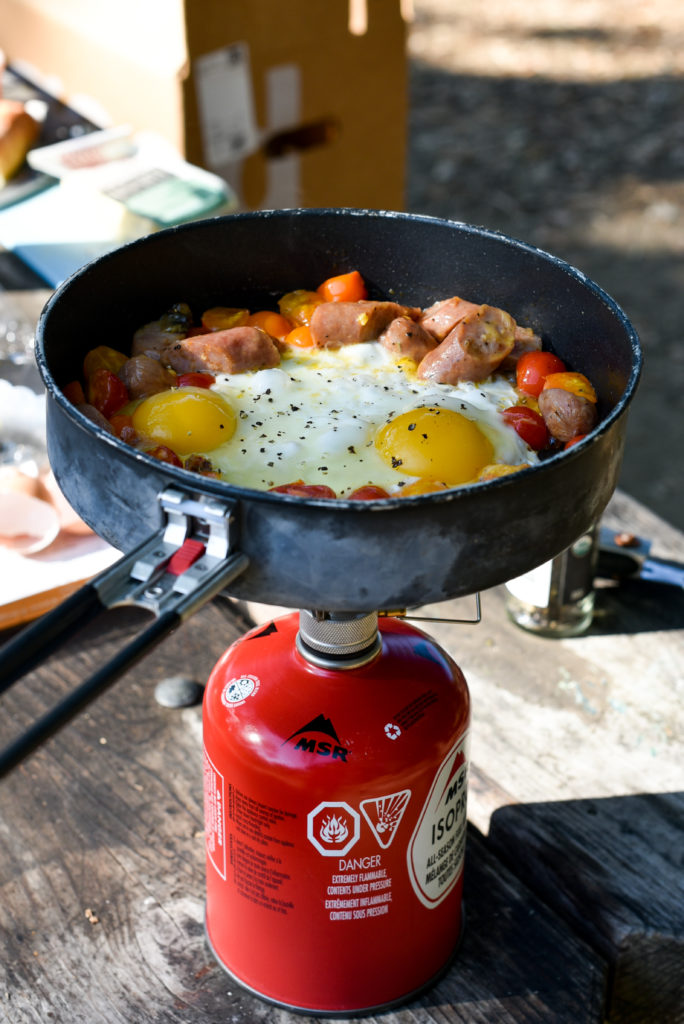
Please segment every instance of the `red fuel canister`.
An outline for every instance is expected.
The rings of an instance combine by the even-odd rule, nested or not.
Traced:
[[[466,816],[469,698],[463,674],[447,653],[424,633],[401,621],[370,618],[374,639],[362,657],[333,645],[302,642],[299,613],[289,615],[252,630],[229,648],[214,669],[205,692],[204,717],[207,872],[206,929],[214,955],[232,977],[257,995],[290,1009],[313,1013],[350,1013],[381,1009],[405,1000],[435,980],[450,961],[460,935]]]

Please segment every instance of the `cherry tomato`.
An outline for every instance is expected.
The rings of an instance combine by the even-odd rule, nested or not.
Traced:
[[[245,322],[246,325],[253,326],[260,328],[273,337],[279,340],[285,340],[286,336],[292,331],[292,323],[287,318],[276,312],[264,310],[250,315]]]
[[[348,495],[348,500],[370,500],[381,499],[390,497],[389,493],[384,488],[374,485],[365,485],[358,488]]]
[[[89,377],[87,385],[87,395],[88,403],[93,406],[108,419],[112,416],[129,401],[127,389],[121,380],[110,370],[103,368],[98,368]]]
[[[332,277],[323,282],[317,290],[319,295],[327,302],[334,301],[359,301],[367,298],[367,290],[363,279],[357,270],[348,273]]]
[[[249,310],[242,308],[234,308],[230,307],[216,306],[205,310],[201,317],[202,325],[207,331],[214,331],[223,330],[243,325],[246,321],[249,315]]]
[[[106,369],[115,374],[117,374],[129,357],[122,353],[108,346],[101,345],[89,351],[84,358],[83,369],[84,376],[87,381],[94,372],[99,369]]]
[[[199,372],[190,372],[179,375],[176,382],[178,387],[189,386],[204,388],[210,388],[215,382],[215,377],[211,374]]]
[[[181,460],[173,450],[163,445],[159,445],[154,447],[144,449],[145,453],[151,455],[160,461],[182,468],[183,464]]]
[[[552,389],[557,389],[566,390],[593,403],[597,403],[597,396],[593,387],[587,377],[580,373],[574,372],[559,372],[547,375],[543,386],[543,390]]]
[[[282,296],[278,303],[281,314],[296,326],[309,323],[315,307],[323,302],[322,297],[316,292],[303,289],[297,289]]]
[[[539,413],[526,406],[515,406],[507,409],[502,412],[503,419],[508,425],[512,426],[525,443],[535,450],[540,450],[548,444],[549,434],[543,418]]]
[[[109,422],[117,436],[121,437],[123,429],[128,428],[133,429],[133,425],[132,416],[120,413],[117,413],[110,417]]]
[[[325,485],[308,485],[301,481],[291,483],[270,488],[270,492],[281,493],[302,497],[325,498],[336,498],[336,493],[329,487]]]
[[[564,450],[566,450],[585,438],[588,435],[584,434],[580,434],[570,439],[564,446]]]
[[[74,380],[70,382],[62,389],[65,396],[72,404],[76,405],[85,404],[86,400],[83,388],[79,381]]]
[[[310,327],[306,324],[295,328],[289,332],[285,339],[286,344],[298,347],[312,347],[314,343]]]
[[[516,382],[519,391],[537,397],[543,388],[546,376],[551,373],[564,372],[566,368],[562,360],[551,352],[545,351],[531,351],[523,354],[518,361],[516,369]]]

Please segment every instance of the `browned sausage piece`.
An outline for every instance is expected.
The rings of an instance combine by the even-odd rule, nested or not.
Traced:
[[[118,376],[125,385],[131,399],[143,398],[169,389],[176,383],[176,377],[160,363],[158,359],[143,354],[129,358],[120,369]]]
[[[427,353],[436,347],[437,343],[436,339],[408,316],[402,316],[394,319],[381,334],[378,341],[397,358],[406,357],[419,363]]]
[[[566,390],[550,388],[541,392],[538,399],[539,408],[550,434],[561,442],[566,442],[577,436],[588,433],[596,424],[598,418],[596,405],[585,398]]]
[[[534,351],[540,351],[542,348],[542,339],[530,328],[526,328],[516,325],[514,337],[514,346],[511,352],[502,362],[498,369],[505,373],[515,370],[518,361],[524,353]]]
[[[410,315],[411,309],[392,302],[368,300],[362,300],[354,302],[329,302],[318,304],[311,317],[310,326],[315,348],[335,348],[345,345],[376,340],[394,318]]]
[[[162,354],[162,361],[178,372],[236,373],[274,367],[280,363],[280,355],[274,339],[259,327],[241,326],[184,339],[167,345]]]
[[[435,337],[439,343],[443,341],[456,325],[470,313],[479,308],[477,304],[455,296],[445,300],[441,300],[425,310],[420,320],[422,327]]]
[[[419,365],[418,378],[454,385],[460,381],[481,381],[487,378],[513,349],[514,342],[515,322],[509,314],[499,308],[482,305],[469,312],[438,346],[426,355]]]

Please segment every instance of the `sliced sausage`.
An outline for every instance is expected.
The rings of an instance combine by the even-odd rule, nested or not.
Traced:
[[[470,313],[479,308],[477,304],[463,299],[457,296],[448,299],[439,301],[425,310],[420,320],[422,327],[435,337],[438,342],[443,341],[456,325],[460,322]]]
[[[156,359],[145,354],[141,354],[128,359],[121,368],[118,374],[119,378],[125,385],[131,399],[143,398],[170,389],[175,383],[177,378]]]
[[[539,408],[550,434],[565,443],[578,435],[586,434],[595,426],[598,419],[596,405],[585,398],[566,390],[550,388],[541,392],[538,399]]]
[[[376,340],[394,319],[401,316],[409,316],[412,310],[393,302],[368,300],[361,300],[356,302],[332,302],[322,303],[314,309],[310,322],[310,327],[315,347],[322,348],[335,348],[345,345]]]
[[[162,361],[179,373],[191,372],[226,373],[238,373],[277,366],[280,361],[280,355],[274,339],[260,328],[249,326],[240,326],[180,340],[167,346],[162,353]]]
[[[514,345],[515,322],[511,316],[503,310],[485,305],[476,307],[465,316],[440,344],[423,358],[418,369],[418,378],[454,385],[460,381],[480,381],[486,379],[512,350]]]
[[[381,344],[398,358],[407,357],[419,364],[427,353],[436,347],[437,343],[436,339],[419,324],[406,315],[394,319],[380,335],[379,340]]]
[[[530,328],[526,328],[516,325],[514,337],[514,346],[511,352],[505,358],[498,368],[505,373],[515,370],[519,359],[524,353],[534,351],[540,351],[542,348],[542,339]]]
[[[184,303],[178,303],[157,320],[146,324],[134,332],[131,354],[136,355],[145,354],[158,359],[163,349],[172,341],[184,337],[192,327],[192,314],[189,306]]]

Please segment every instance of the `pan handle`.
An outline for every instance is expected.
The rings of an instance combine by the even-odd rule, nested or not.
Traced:
[[[112,659],[0,752],[0,777],[6,773],[72,718],[138,660],[146,651],[218,593],[246,568],[249,562],[245,555],[232,549],[231,525],[234,521],[234,505],[209,499],[197,499],[175,489],[168,489],[159,495],[158,500],[165,518],[162,529],[68,598],[66,602],[21,632],[0,650],[0,693],[4,692],[24,674],[38,664],[62,642],[102,610],[124,605],[135,605],[153,611],[156,620]]]
[[[43,661],[62,642],[88,622],[103,608],[95,586],[90,582],[78,590],[57,607],[43,616],[4,645],[0,650],[0,695],[10,688],[16,681]]]

